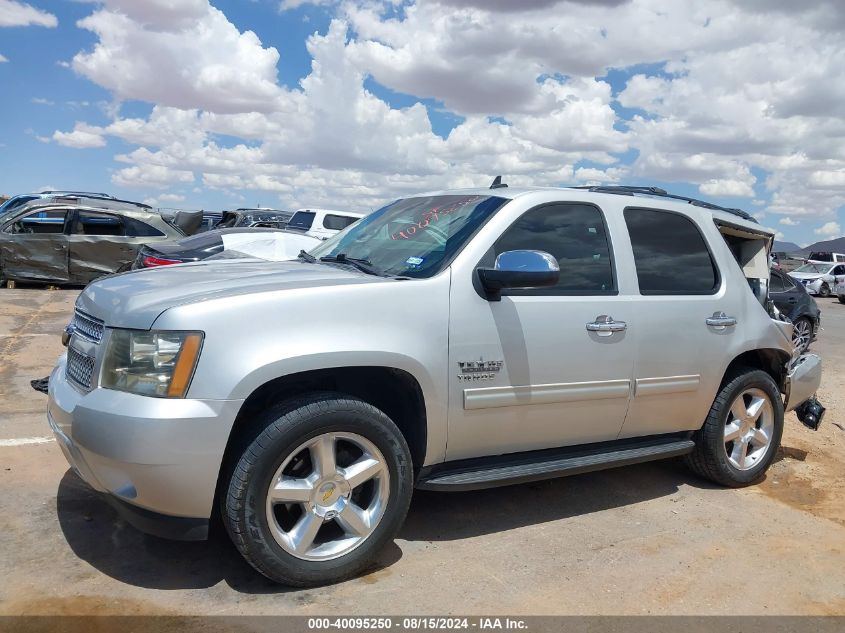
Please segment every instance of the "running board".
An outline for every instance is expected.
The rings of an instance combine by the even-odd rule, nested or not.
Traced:
[[[649,442],[604,443],[597,445],[539,451],[498,456],[493,458],[480,458],[442,464],[430,469],[423,469],[416,485],[417,489],[443,491],[469,491],[554,478],[684,455],[692,451],[695,445],[691,439],[674,437],[656,438]]]

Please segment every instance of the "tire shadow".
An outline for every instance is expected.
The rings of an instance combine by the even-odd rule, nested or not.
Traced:
[[[410,541],[452,541],[575,517],[673,495],[684,485],[700,488],[717,487],[692,475],[679,460],[669,460],[532,483],[471,492],[438,493],[426,491],[415,491],[409,514],[398,538]],[[247,594],[294,594],[304,598],[304,591],[280,586],[263,577],[243,559],[219,524],[212,524],[210,540],[199,542],[170,541],[144,534],[128,524],[95,492],[69,469],[61,480],[57,494],[58,520],[68,544],[76,555],[102,573],[123,583],[139,587],[166,590],[208,588],[223,582],[236,591]],[[390,567],[401,559],[402,551],[393,543],[380,553],[369,574]]]
[[[139,587],[166,590],[209,588],[223,581],[236,591],[247,594],[282,594],[303,592],[273,583],[251,567],[241,556],[220,525],[212,524],[209,540],[193,542],[168,540],[144,534],[126,523],[113,508],[74,473],[69,469],[61,480],[57,493],[57,514],[62,531],[74,554],[102,573],[123,583]],[[394,543],[381,552],[369,573],[391,566],[401,558],[401,550]]]

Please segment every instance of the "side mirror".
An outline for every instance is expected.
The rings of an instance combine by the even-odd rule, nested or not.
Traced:
[[[525,250],[505,251],[496,257],[494,268],[481,268],[477,269],[480,281],[485,291],[489,301],[501,301],[501,290],[509,288],[532,288],[553,286],[558,283],[560,272],[558,262],[550,254],[541,251]]]

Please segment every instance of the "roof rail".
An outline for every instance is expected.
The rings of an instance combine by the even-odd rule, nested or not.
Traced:
[[[663,189],[657,187],[641,186],[607,185],[591,186],[577,186],[571,188],[587,190],[591,192],[604,193],[609,193],[621,195],[646,195],[684,201],[692,205],[713,210],[722,211],[734,215],[751,222],[758,223],[756,219],[748,213],[740,209],[723,207],[712,203],[689,197],[669,193]]]
[[[86,199],[91,200],[99,200],[108,203],[117,203],[134,206],[146,210],[152,210],[153,206],[140,202],[121,199],[111,196],[105,196],[105,197],[94,194],[77,193],[79,194],[64,194],[55,196],[55,200],[62,200],[73,201],[77,203],[81,203],[81,201]]]
[[[90,192],[66,190],[46,190],[39,193],[42,194],[62,196],[67,195],[75,195],[88,197],[92,197],[112,199],[116,199],[113,195],[97,192]]]

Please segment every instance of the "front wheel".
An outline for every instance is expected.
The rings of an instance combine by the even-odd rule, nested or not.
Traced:
[[[823,298],[828,298],[831,294],[831,290],[829,286],[826,282],[823,282],[820,288],[819,292],[819,296]]]
[[[395,537],[407,513],[412,493],[412,465],[408,446],[398,428],[385,414],[365,402],[339,394],[320,394],[284,404],[267,412],[260,422],[265,428],[243,453],[233,471],[222,507],[224,523],[237,548],[252,566],[275,582],[302,587],[332,583],[351,577],[371,565],[378,551]]]
[[[693,438],[696,444],[695,449],[687,457],[687,463],[696,473],[719,484],[730,487],[746,486],[759,480],[771,464],[781,440],[784,420],[784,408],[778,387],[770,375],[763,371],[746,368],[733,373],[722,387],[713,404],[705,423]]]
[[[838,295],[838,299],[840,303],[845,304],[845,295]]]

